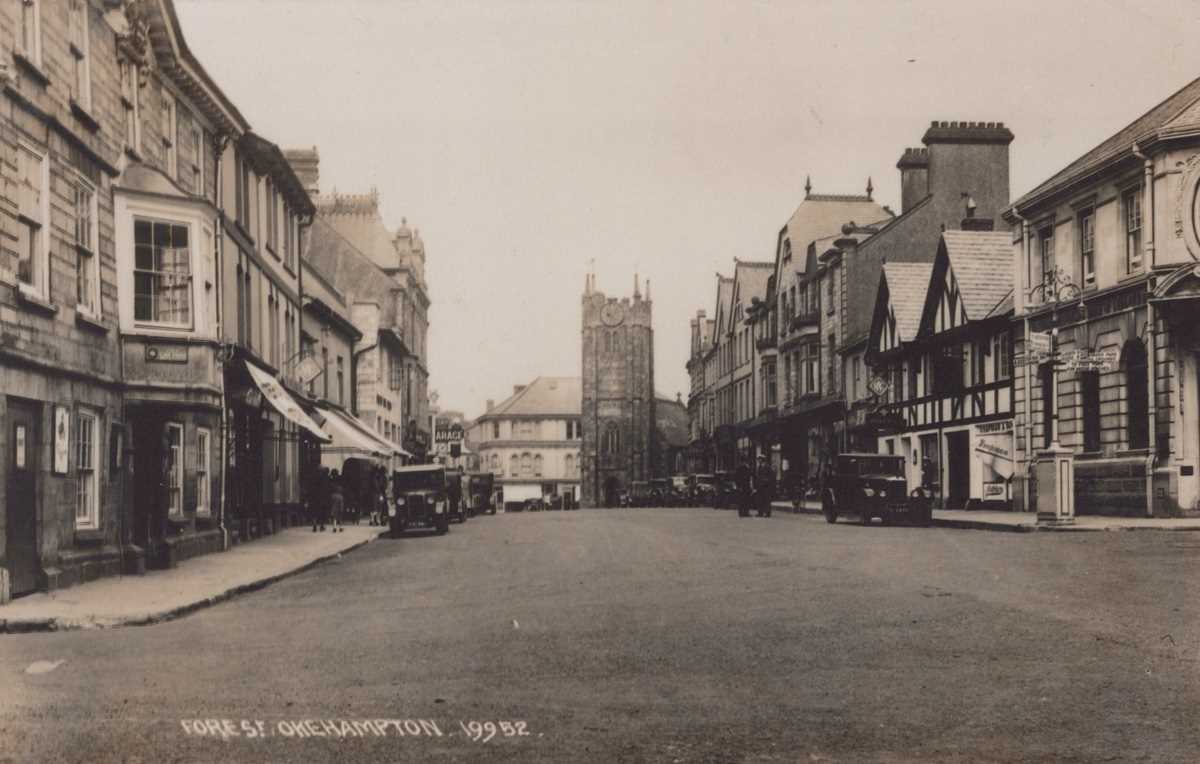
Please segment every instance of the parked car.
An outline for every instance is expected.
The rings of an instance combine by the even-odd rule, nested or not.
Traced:
[[[866,453],[846,453],[834,457],[830,470],[825,477],[821,492],[822,510],[827,522],[834,523],[841,517],[855,517],[864,525],[869,525],[874,518],[880,518],[884,524],[902,521],[925,525],[930,525],[932,504],[924,489],[917,487],[909,490],[905,475],[904,456]]]
[[[449,518],[460,523],[465,523],[468,517],[466,503],[464,499],[464,485],[465,475],[461,469],[451,468],[445,470],[446,488],[448,503]]]
[[[650,486],[648,482],[642,481],[634,481],[630,483],[628,505],[632,507],[645,507],[650,506]]]
[[[696,506],[714,506],[717,492],[717,479],[715,475],[709,474],[696,474],[689,477],[690,487],[690,501]]]
[[[716,487],[713,505],[714,509],[737,509],[739,500],[739,491],[736,479],[732,473],[724,472],[717,472],[715,476]]]
[[[649,506],[658,507],[666,507],[671,505],[672,493],[671,481],[669,479],[657,478],[649,481],[650,486],[649,493]]]
[[[688,476],[684,475],[677,475],[670,478],[668,505],[676,507],[683,507],[690,505],[690,489]]]
[[[468,480],[469,511],[471,515],[485,514],[496,514],[496,505],[493,499],[494,481],[494,475],[488,471],[480,473],[469,473]]]
[[[432,527],[439,533],[446,533],[449,526],[449,513],[447,497],[445,468],[440,465],[418,465],[399,468],[392,473],[392,488],[393,502],[388,511],[390,529],[394,535],[403,534],[407,529],[417,527]]]

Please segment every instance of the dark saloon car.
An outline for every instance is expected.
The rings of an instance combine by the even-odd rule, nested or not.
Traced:
[[[388,512],[390,529],[394,535],[400,535],[409,528],[420,527],[434,528],[438,533],[445,533],[449,526],[449,513],[446,489],[446,469],[439,465],[417,465],[400,468],[392,472],[393,503]]]
[[[713,509],[736,509],[739,502],[739,488],[734,474],[726,472],[719,472],[715,474],[716,488],[713,504]]]
[[[695,506],[712,506],[715,501],[717,486],[716,476],[711,474],[696,474],[689,477],[690,489],[690,502]]]
[[[931,520],[931,503],[922,488],[907,489],[904,456],[866,453],[847,453],[835,456],[831,469],[824,479],[821,494],[822,510],[827,522],[835,523],[839,517],[855,517],[864,525],[869,525],[874,518],[879,518],[885,524],[901,521],[927,526]]]

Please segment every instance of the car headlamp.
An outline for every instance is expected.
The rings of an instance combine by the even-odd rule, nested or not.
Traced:
[[[863,488],[864,495],[868,497],[875,497],[875,490],[868,486]]]

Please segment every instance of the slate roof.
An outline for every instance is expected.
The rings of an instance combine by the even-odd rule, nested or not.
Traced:
[[[1018,207],[1056,188],[1082,177],[1124,154],[1136,142],[1144,142],[1148,139],[1172,132],[1186,126],[1194,127],[1200,124],[1200,78],[1192,81],[1125,127],[1024,195],[1010,207]]]
[[[737,283],[738,294],[743,305],[748,308],[756,296],[760,301],[766,298],[768,280],[773,274],[774,262],[760,262],[736,261],[734,277]]]
[[[718,275],[718,285],[716,307],[714,311],[714,322],[721,320],[728,321],[728,315],[731,304],[731,298],[733,286],[733,278]],[[719,327],[714,324],[714,330],[711,337],[711,345],[716,345],[720,331],[727,327]]]
[[[999,304],[1013,292],[1013,258],[1011,233],[1007,231],[975,231],[949,230],[942,233],[942,241],[957,283],[968,320],[975,321],[988,317]]]
[[[893,216],[879,204],[865,196],[810,194],[795,210],[783,228],[792,246],[792,260],[790,266],[794,274],[803,274],[805,267],[805,253],[812,241],[831,236],[840,237],[841,225],[852,221],[859,225],[873,224],[889,220]],[[779,271],[784,273],[784,267],[781,261]],[[782,254],[777,252],[777,257],[781,258]]]
[[[581,415],[582,402],[582,377],[557,377],[541,376],[482,416],[476,421],[516,416],[567,417]]]
[[[932,269],[932,263],[918,263],[899,262],[883,264],[883,273],[887,283],[889,299],[895,313],[898,332],[903,341],[909,342],[915,339],[918,333]]]

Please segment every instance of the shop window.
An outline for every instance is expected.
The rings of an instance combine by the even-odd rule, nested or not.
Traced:
[[[183,425],[176,423],[167,423],[165,432],[166,438],[165,448],[167,495],[167,507],[169,515],[178,517],[183,515]]]
[[[135,321],[185,327],[191,324],[191,282],[189,228],[184,224],[138,218],[134,220],[135,237],[134,293]]]
[[[76,418],[75,429],[76,473],[76,502],[75,519],[76,527],[82,529],[94,529],[99,527],[98,518],[98,498],[99,494],[97,438],[99,434],[98,416],[90,412],[78,411]]]
[[[195,511],[198,516],[211,516],[211,436],[209,430],[200,427],[197,431],[196,464],[196,507]]]
[[[1137,449],[1144,449],[1149,447],[1148,363],[1146,349],[1141,340],[1130,340],[1124,347],[1123,359],[1125,370],[1127,426],[1128,447],[1132,450]]]

